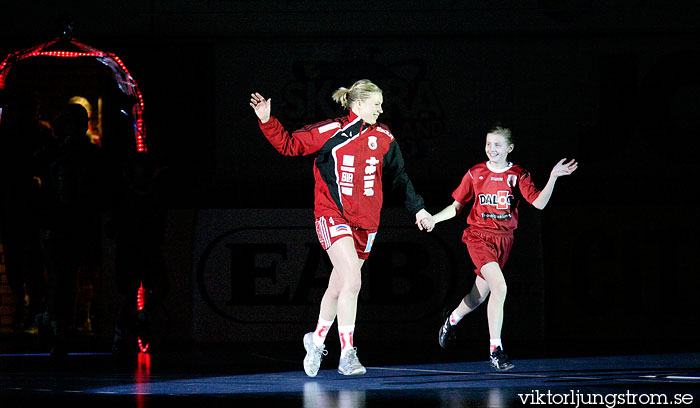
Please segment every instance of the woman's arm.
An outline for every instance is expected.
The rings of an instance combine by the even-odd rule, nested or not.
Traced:
[[[250,104],[259,120],[259,126],[263,134],[274,148],[280,153],[287,156],[298,156],[312,154],[318,151],[328,138],[320,135],[317,127],[308,126],[298,130],[290,134],[274,116],[271,116],[271,99],[266,99],[259,93],[251,94]],[[328,128],[334,131],[335,128]]]
[[[383,168],[383,172],[382,177],[385,183],[389,183],[391,189],[398,197],[402,198],[407,209],[412,213],[416,215],[416,223],[420,226],[418,223],[421,219],[429,215],[425,210],[425,206],[423,198],[416,191],[408,175],[405,170],[403,157],[397,142],[394,140],[390,143],[388,151],[384,155],[382,164]]]

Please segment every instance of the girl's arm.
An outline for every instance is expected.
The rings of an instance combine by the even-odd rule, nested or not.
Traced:
[[[448,220],[456,216],[461,210],[464,206],[463,204],[455,200],[453,203],[449,205],[439,212],[431,217],[424,218],[421,222],[424,229],[429,232],[434,228],[437,223]]]
[[[561,159],[554,167],[551,172],[549,180],[536,199],[532,203],[533,206],[541,210],[547,205],[551,197],[555,183],[558,177],[572,174],[577,169],[578,163],[573,159],[567,163],[565,163],[565,159]]]
[[[460,212],[464,205],[458,201],[454,201],[454,202],[446,207],[438,213],[433,216],[435,224],[439,222],[445,221],[450,219],[456,216]]]

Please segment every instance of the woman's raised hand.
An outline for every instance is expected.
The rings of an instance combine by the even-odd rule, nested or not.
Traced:
[[[250,106],[251,106],[262,123],[266,123],[269,119],[271,114],[271,99],[266,99],[258,92],[251,94]]]

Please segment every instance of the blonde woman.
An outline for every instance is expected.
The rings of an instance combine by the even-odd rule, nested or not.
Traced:
[[[422,229],[421,220],[431,215],[425,210],[422,197],[417,194],[404,168],[404,161],[397,142],[387,126],[376,122],[382,112],[383,95],[380,88],[369,80],[359,80],[348,89],[343,87],[333,92],[332,99],[350,111],[347,116],[315,123],[289,133],[271,113],[271,99],[266,99],[258,93],[252,93],[250,104],[258,118],[260,129],[274,148],[282,154],[290,156],[314,154],[315,200],[314,212],[317,235],[333,266],[328,285],[321,302],[317,328],[304,336],[303,343],[307,353],[304,359],[304,369],[308,376],[315,377],[325,354],[325,338],[337,316],[341,350],[338,372],[345,375],[358,375],[367,372],[359,360],[353,342],[358,296],[361,285],[361,267],[369,255],[378,229],[383,199],[383,177],[403,199],[407,208],[415,217],[417,226]]]

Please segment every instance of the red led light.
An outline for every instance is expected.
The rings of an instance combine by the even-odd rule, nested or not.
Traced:
[[[148,343],[143,343],[142,339],[138,338],[138,343],[139,349],[141,353],[148,353],[149,345]]]
[[[141,311],[144,307],[145,303],[145,290],[142,282],[137,292],[137,310]]]
[[[144,309],[145,303],[145,290],[142,281],[139,288],[137,291],[137,310],[140,311]],[[141,338],[137,338],[139,348],[141,353],[147,353],[149,348],[149,343],[144,343]]]

